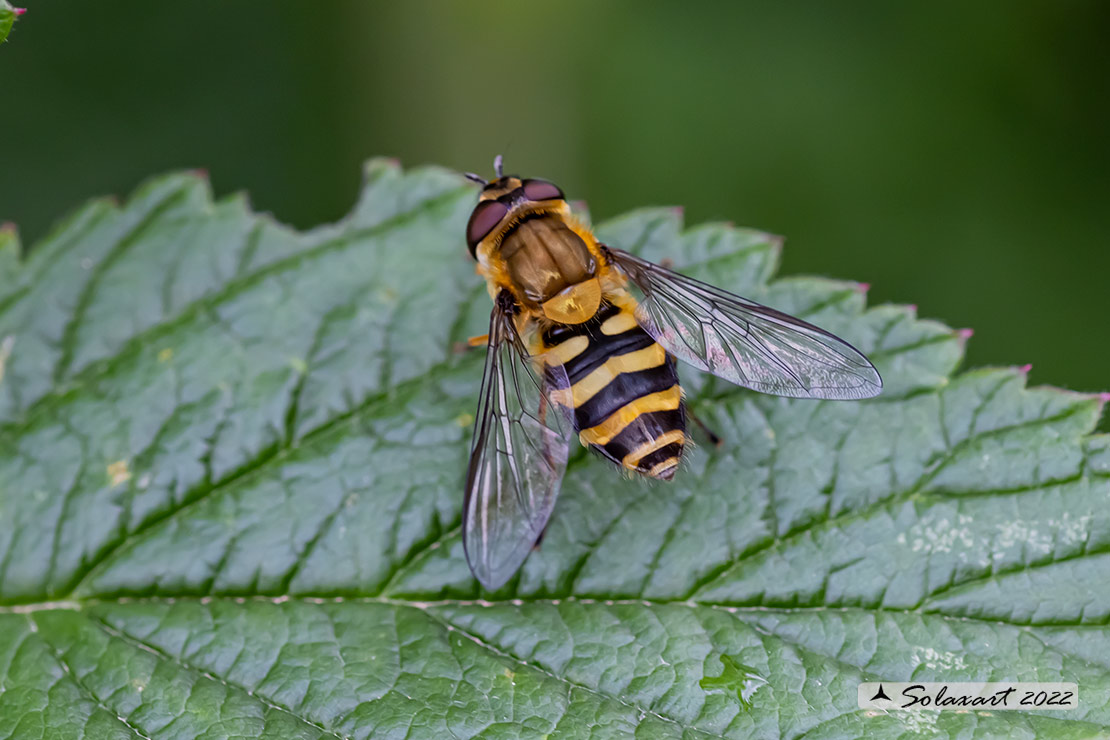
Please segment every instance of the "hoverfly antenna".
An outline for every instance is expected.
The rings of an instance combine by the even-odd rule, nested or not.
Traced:
[[[488,185],[488,181],[476,174],[467,172],[463,175],[468,179],[484,186]]]
[[[495,157],[494,162],[494,169],[496,174],[499,179],[504,177],[503,170],[503,158],[500,154]]]

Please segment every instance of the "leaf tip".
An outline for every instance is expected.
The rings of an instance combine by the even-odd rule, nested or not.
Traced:
[[[1101,392],[1096,394],[1096,398],[1103,404],[1110,402],[1110,392]]]
[[[1028,363],[1017,368],[1018,372],[1024,375],[1026,375],[1031,371],[1032,367],[1032,363]]]
[[[960,329],[957,329],[955,333],[958,338],[962,341],[966,341],[971,338],[974,334],[974,330],[970,328],[964,328]]]
[[[855,290],[861,294],[866,295],[871,288],[871,284],[864,282],[860,282],[855,285]]]
[[[27,12],[26,8],[17,7],[13,7],[12,12],[17,16],[21,16]]]
[[[199,167],[186,170],[187,173],[204,181],[209,181],[210,177],[209,170],[204,167]]]
[[[781,257],[785,245],[786,237],[782,235],[769,232],[761,232],[767,241],[771,251],[772,258],[776,267]]]
[[[399,159],[395,157],[373,157],[363,162],[363,187],[360,197],[364,196],[372,184],[384,178],[396,176],[403,170]]]

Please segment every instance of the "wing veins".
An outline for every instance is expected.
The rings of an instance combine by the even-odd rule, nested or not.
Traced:
[[[645,318],[645,328],[669,351],[696,366],[735,383],[766,392],[792,396],[823,398],[861,398],[875,395],[881,388],[881,377],[863,354],[830,332],[778,310],[723,291],[701,281],[671,271],[628,253],[607,248],[613,262],[645,293],[639,314]],[[704,346],[693,346],[699,334]]]
[[[557,414],[537,415],[550,405],[549,373],[537,378],[537,367],[525,348],[514,323],[515,306],[506,294],[500,295],[491,316],[485,371],[480,389],[479,416],[476,421],[464,507],[464,548],[472,570],[486,589],[498,589],[519,568],[551,514],[567,459],[567,439]]]

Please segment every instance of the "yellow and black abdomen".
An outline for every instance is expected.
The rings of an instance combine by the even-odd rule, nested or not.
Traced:
[[[592,447],[614,462],[644,475],[669,480],[677,470],[685,443],[686,418],[674,360],[637,324],[630,308],[603,302],[594,318],[582,324],[553,326],[542,333],[544,361],[564,367],[571,385],[570,392],[575,428],[583,445]]]

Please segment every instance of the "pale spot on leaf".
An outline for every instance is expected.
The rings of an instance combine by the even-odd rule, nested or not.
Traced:
[[[129,468],[129,464],[127,460],[120,460],[107,465],[107,474],[109,479],[110,485],[115,486],[125,483],[131,479],[131,472]]]

